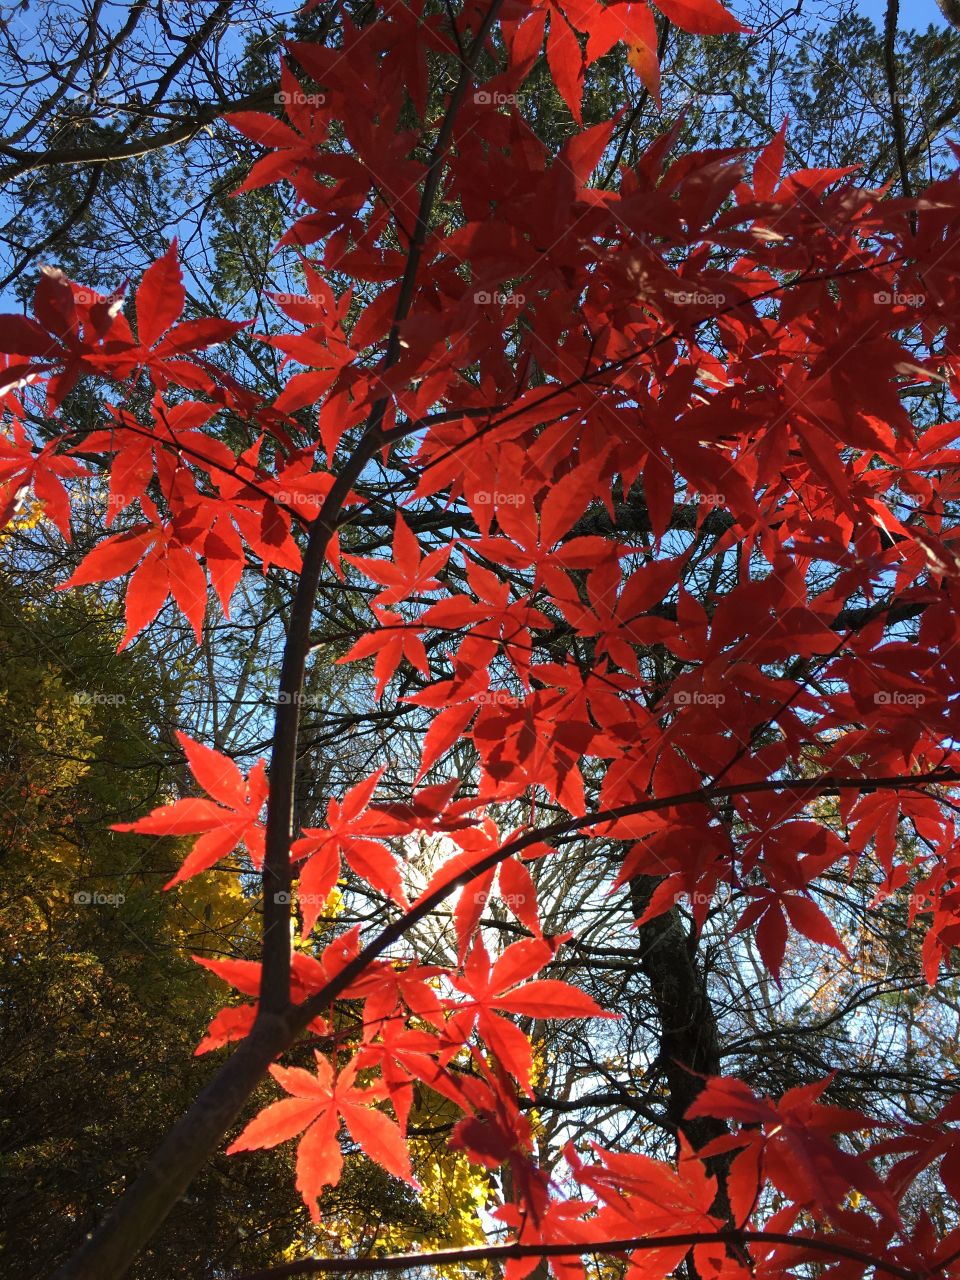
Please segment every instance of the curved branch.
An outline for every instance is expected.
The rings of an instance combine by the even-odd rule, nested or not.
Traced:
[[[903,1280],[919,1280],[916,1271],[828,1238],[792,1236],[786,1233],[725,1230],[714,1232],[688,1232],[662,1236],[646,1236],[572,1244],[507,1244],[392,1255],[385,1257],[309,1258],[235,1276],[233,1280],[286,1280],[290,1277],[324,1274],[348,1275],[404,1271],[451,1264],[522,1258],[577,1257],[586,1254],[622,1254],[687,1245],[694,1246],[707,1243],[787,1245],[857,1262]]]

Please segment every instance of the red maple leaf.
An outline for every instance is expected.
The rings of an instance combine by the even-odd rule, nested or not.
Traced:
[[[516,1024],[503,1017],[502,1013],[517,1013],[540,1019],[588,1018],[592,1017],[615,1018],[620,1015],[607,1013],[588,995],[570,984],[554,979],[523,981],[542,968],[553,956],[554,948],[541,939],[522,940],[508,947],[493,965],[482,941],[478,936],[468,955],[462,976],[452,976],[450,982],[469,999],[453,1005],[460,1033],[465,1040],[475,1023],[481,1036],[503,1066],[512,1073],[525,1090],[529,1092],[533,1053],[529,1040]]]
[[[255,1003],[224,1008],[212,1020],[204,1037],[194,1052],[199,1055],[246,1036],[252,1027],[257,1015],[262,966],[259,962],[237,959],[212,959],[194,956],[194,961],[214,973],[241,993],[255,998]],[[328,944],[317,957],[295,949],[292,953],[290,995],[293,1003],[299,1004],[322,990],[359,952],[359,927],[355,927]],[[372,965],[365,973],[359,987],[351,984],[344,994],[350,998],[364,994],[374,985],[378,990],[381,971],[392,968],[388,964]],[[329,1034],[330,1027],[324,1018],[314,1018],[308,1028],[318,1034]]]
[[[362,570],[365,575],[386,588],[372,599],[371,604],[385,606],[395,604],[411,596],[438,589],[441,585],[434,575],[442,569],[449,558],[451,547],[445,546],[421,556],[418,541],[403,518],[398,514],[396,518],[393,545],[393,560],[388,560],[348,555],[342,557]]]
[[[712,1077],[687,1111],[687,1117],[714,1116],[738,1121],[743,1127],[737,1134],[712,1140],[700,1153],[703,1157],[745,1147],[757,1148],[766,1177],[796,1204],[805,1206],[818,1215],[831,1212],[843,1203],[852,1188],[862,1193],[896,1224],[900,1221],[896,1203],[866,1158],[845,1151],[832,1140],[835,1135],[878,1127],[879,1122],[856,1111],[818,1102],[833,1077],[786,1091],[778,1102],[756,1096],[748,1086],[735,1078]]]
[[[489,661],[500,647],[507,653],[521,678],[526,680],[532,654],[531,627],[549,627],[547,617],[526,599],[511,601],[511,587],[509,581],[502,581],[491,571],[469,561],[466,570],[469,583],[479,599],[475,600],[465,595],[459,595],[437,602],[426,611],[418,622],[424,626],[458,629],[469,626],[472,630],[472,639],[482,641]]]
[[[309,934],[320,910],[335,886],[341,870],[341,853],[355,873],[405,908],[408,906],[399,867],[392,853],[383,843],[370,837],[365,813],[383,770],[379,770],[347,792],[342,801],[329,800],[325,828],[305,828],[301,837],[292,844],[291,855],[294,860],[307,859],[300,871],[299,894],[302,907],[304,937]]]
[[[316,1075],[301,1068],[270,1067],[271,1074],[292,1097],[271,1104],[252,1120],[227,1149],[228,1154],[271,1147],[302,1133],[297,1156],[297,1185],[314,1221],[319,1221],[318,1199],[324,1187],[339,1183],[343,1162],[338,1136],[341,1120],[363,1152],[393,1175],[417,1186],[411,1172],[409,1156],[399,1125],[373,1104],[381,1095],[381,1088],[361,1089],[354,1084],[358,1065],[352,1060],[336,1077],[328,1059],[315,1051]]]
[[[164,887],[169,888],[207,869],[242,844],[257,867],[263,859],[264,829],[260,817],[268,792],[265,761],[259,761],[246,779],[230,758],[178,732],[177,736],[196,780],[210,798],[184,798],[162,806],[134,822],[114,824],[113,830],[158,836],[201,835],[177,873]]]
[[[345,655],[336,660],[341,664],[376,655],[374,666],[374,676],[377,682],[377,699],[382,698],[387,684],[404,658],[427,678],[430,674],[429,658],[420,636],[421,630],[420,625],[407,623],[400,615],[375,605],[373,609],[381,625],[376,629],[360,637]]]
[[[0,435],[0,530],[6,525],[19,509],[31,486],[37,498],[66,540],[70,541],[70,501],[60,477],[75,478],[91,474],[73,458],[55,453],[58,441],[51,441],[37,449],[20,420],[13,421],[13,439]]]

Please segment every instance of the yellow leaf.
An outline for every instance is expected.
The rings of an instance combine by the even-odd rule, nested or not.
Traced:
[[[660,79],[659,65],[655,49],[641,43],[628,43],[628,49],[627,60],[629,65],[635,72],[641,83],[648,91],[659,109],[661,108]]]

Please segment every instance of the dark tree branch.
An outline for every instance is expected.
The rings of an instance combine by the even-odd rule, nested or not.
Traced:
[[[663,1236],[643,1236],[612,1240],[601,1240],[585,1244],[516,1244],[474,1247],[378,1257],[307,1258],[254,1272],[235,1276],[233,1280],[287,1280],[291,1277],[321,1274],[360,1274],[403,1271],[454,1264],[531,1257],[574,1257],[586,1254],[622,1254],[662,1248],[717,1242],[743,1247],[748,1244],[780,1244],[859,1262],[902,1280],[918,1280],[918,1272],[888,1260],[845,1245],[833,1237],[791,1236],[785,1233],[725,1230],[714,1232],[692,1232]]]
[[[905,127],[898,82],[896,59],[896,38],[899,14],[899,0],[887,0],[884,29],[884,63],[894,136],[895,148],[903,193],[908,198],[914,198],[906,152]],[[911,211],[910,217],[912,229],[916,232],[916,213]]]
[[[272,84],[232,102],[219,102],[200,107],[188,118],[167,129],[144,137],[97,148],[61,148],[38,153],[20,150],[0,141],[0,151],[12,158],[12,163],[0,167],[0,182],[9,181],[26,173],[63,165],[100,165],[123,159],[140,156],[188,141],[196,135],[203,127],[230,112],[257,109],[273,104],[277,86]]]

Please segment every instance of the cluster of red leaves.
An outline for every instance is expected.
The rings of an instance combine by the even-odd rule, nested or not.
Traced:
[[[264,831],[260,816],[267,799],[268,787],[264,761],[260,761],[245,780],[236,764],[223,754],[192,740],[183,733],[177,733],[196,783],[212,798],[183,798],[155,809],[147,816],[130,823],[115,824],[113,829],[157,836],[182,836],[202,833],[176,875],[165,887],[169,888],[211,867],[242,844],[256,867],[263,862]]]
[[[404,801],[375,799],[379,771],[364,779],[291,843],[305,943],[337,882],[349,869],[411,918],[456,891],[457,967],[372,958],[337,991],[364,1009],[355,1042],[345,1045],[325,1015],[326,993],[362,955],[357,931],[293,962],[293,997],[324,1044],[314,1069],[273,1067],[288,1096],[257,1116],[230,1149],[263,1148],[300,1134],[297,1182],[309,1207],[340,1172],[339,1127],[393,1175],[413,1178],[404,1138],[417,1081],[462,1109],[451,1143],[488,1168],[510,1167],[514,1199],[498,1214],[520,1242],[581,1245],[591,1240],[715,1232],[728,1225],[707,1160],[728,1162],[724,1193],[737,1226],[750,1223],[766,1185],[788,1202],[766,1224],[792,1241],[749,1244],[754,1273],[775,1275],[818,1259],[797,1219],[829,1225],[845,1280],[859,1248],[928,1271],[952,1252],[923,1222],[908,1239],[897,1207],[913,1176],[937,1160],[946,1191],[957,1194],[951,1109],[859,1153],[852,1140],[877,1122],[818,1102],[826,1082],[768,1101],[736,1081],[710,1081],[692,1111],[740,1126],[699,1153],[684,1147],[677,1167],[598,1148],[594,1165],[568,1151],[571,1173],[595,1201],[564,1198],[539,1167],[522,1095],[531,1093],[531,1040],[513,1019],[609,1017],[579,990],[542,973],[564,940],[545,936],[527,859],[551,851],[530,830],[503,835],[491,810],[502,801],[545,797],[581,830],[626,845],[614,889],[643,873],[661,878],[644,920],[687,895],[701,925],[721,884],[748,899],[739,920],[776,978],[792,928],[820,945],[844,947],[815,896],[820,875],[872,851],[893,894],[919,873],[930,919],[924,951],[929,980],[960,936],[954,813],[920,782],[959,770],[960,651],[955,646],[960,567],[949,511],[960,426],[952,421],[917,434],[900,401],[904,386],[945,379],[960,394],[960,180],[954,175],[911,202],[856,188],[841,169],[783,173],[783,130],[748,170],[740,150],[670,157],[677,130],[658,138],[614,186],[593,183],[617,121],[578,131],[551,157],[511,100],[544,50],[555,83],[578,125],[585,68],[622,40],[644,85],[656,97],[655,25],[648,4],[509,0],[498,21],[507,68],[459,105],[445,183],[463,218],[412,243],[431,129],[398,127],[407,100],[424,115],[429,57],[454,60],[484,11],[467,3],[455,22],[393,3],[361,30],[341,13],[336,47],[293,42],[281,73],[288,123],[247,111],[232,122],[264,150],[242,189],[286,181],[306,209],[280,243],[323,250],[301,265],[308,294],[275,300],[299,331],[264,338],[296,368],[268,405],[200,354],[244,326],[214,318],[187,319],[175,245],[145,272],[128,322],[121,292],[104,298],[46,271],[29,317],[0,316],[3,406],[13,425],[0,447],[0,509],[8,520],[30,488],[66,536],[79,456],[102,458],[109,473],[108,519],[123,524],[89,553],[65,587],[126,576],[126,645],[173,599],[200,635],[211,583],[225,611],[247,563],[299,570],[298,529],[315,521],[370,414],[381,405],[380,442],[415,437],[418,484],[406,516],[396,514],[390,555],[327,555],[337,573],[373,585],[370,626],[341,661],[373,663],[379,699],[411,668],[425,727],[417,782],[462,738],[479,758],[477,794],[457,799],[457,781],[425,787]],[[262,862],[268,781],[263,761],[245,776],[227,756],[180,737],[201,796],[182,797],[119,829],[155,836],[199,836],[171,886],[242,850],[254,869]],[[81,376],[149,391],[149,422],[124,405],[108,405],[106,425],[81,439],[70,428],[41,444],[28,429],[23,397],[42,385],[51,418]],[[696,532],[714,510],[727,521],[712,554],[740,547],[743,580],[724,596],[696,599],[691,556],[663,550],[684,497]],[[444,835],[455,850],[411,903],[396,845],[421,832]],[[527,935],[491,962],[480,926],[493,882]],[[688,32],[740,30],[717,0],[662,0],[656,8]],[[442,541],[415,533],[417,504],[441,492],[473,531]],[[704,1239],[693,1255],[702,1280],[747,1273],[746,1256]],[[618,501],[641,483],[650,538],[642,547],[617,535]],[[806,808],[824,789],[806,785],[813,754],[824,777],[840,777],[837,831]],[[203,1051],[247,1034],[257,1003],[227,1008],[212,1023]],[[631,1275],[659,1276],[680,1264],[687,1243],[632,1252]],[[244,995],[258,1000],[261,967],[245,961],[202,961]],[[335,296],[323,273],[334,270],[377,288],[349,325],[352,295]],[[651,688],[637,658],[651,644],[674,660],[670,684]],[[257,425],[255,443],[236,453],[217,428],[228,413]],[[897,824],[909,823],[931,852],[920,868],[897,855]],[[303,448],[297,411],[320,403],[315,440]],[[922,617],[915,642],[889,638],[896,616]],[[542,640],[575,639],[575,657],[544,659]],[[515,360],[504,344],[520,310],[525,319]],[[289,68],[295,62],[323,91],[308,94]],[[904,331],[921,332],[927,356],[907,348]],[[553,1259],[558,1276],[579,1274],[577,1262]],[[867,1197],[872,1213],[850,1210],[850,1192]],[[584,766],[603,782],[588,803]],[[723,796],[705,797],[704,781],[721,778]],[[885,1175],[874,1160],[902,1156]],[[510,1264],[517,1280],[536,1259]]]

